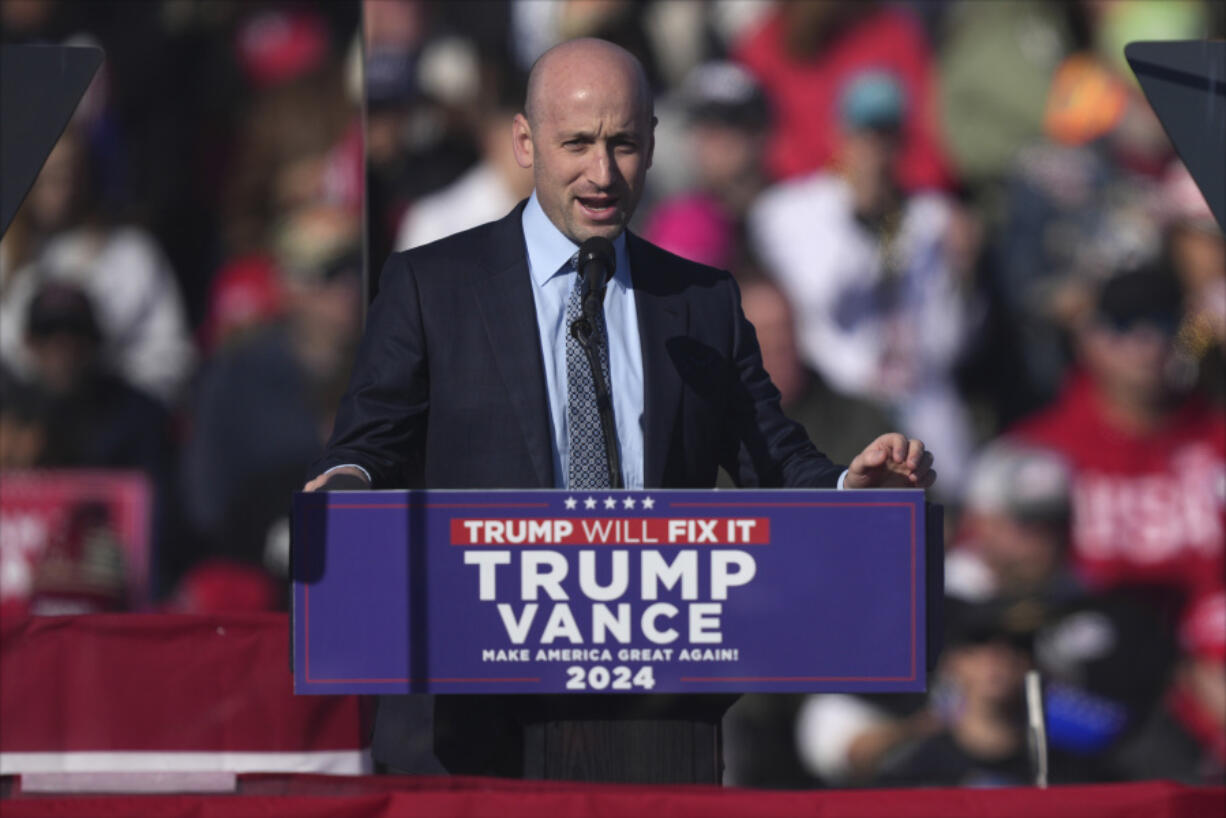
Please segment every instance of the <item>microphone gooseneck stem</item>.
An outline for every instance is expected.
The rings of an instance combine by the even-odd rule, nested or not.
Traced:
[[[610,487],[616,489],[623,488],[620,461],[612,402],[609,388],[600,366],[597,345],[592,342],[596,324],[586,315],[572,322],[571,331],[585,353],[591,373],[596,393],[596,401],[601,423],[608,467]]]

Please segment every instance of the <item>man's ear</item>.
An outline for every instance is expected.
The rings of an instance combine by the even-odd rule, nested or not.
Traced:
[[[658,118],[653,115],[651,119],[651,123],[647,148],[646,167],[650,169],[653,160],[655,141],[655,130],[658,123]]]
[[[518,113],[514,118],[512,125],[512,146],[516,162],[521,168],[528,169],[533,168],[533,138],[530,126],[524,114]]]

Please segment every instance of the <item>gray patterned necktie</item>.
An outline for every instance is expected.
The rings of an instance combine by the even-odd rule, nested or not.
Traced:
[[[590,365],[583,347],[570,331],[571,324],[582,315],[582,278],[573,272],[575,282],[570,294],[565,313],[567,381],[567,422],[569,445],[567,476],[567,489],[597,489],[610,487],[608,460]],[[605,384],[609,383],[608,344],[603,309],[598,314],[591,341],[596,347]],[[574,258],[570,268],[574,269]]]

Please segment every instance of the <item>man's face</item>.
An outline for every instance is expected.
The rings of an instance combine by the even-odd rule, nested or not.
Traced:
[[[714,122],[698,122],[691,128],[689,144],[700,184],[709,190],[720,193],[760,173],[766,142],[764,130]]]
[[[889,130],[876,130],[864,128],[845,131],[839,157],[840,169],[852,188],[858,212],[877,211],[886,200],[892,190],[895,169],[900,148],[900,143],[897,133]]]
[[[1148,321],[1136,321],[1120,328],[1098,320],[1085,331],[1082,346],[1083,355],[1094,378],[1110,395],[1151,404],[1166,392],[1166,370],[1173,349],[1174,319],[1167,326]]]
[[[653,123],[640,89],[626,77],[611,77],[595,80],[579,79],[557,83],[561,93],[550,97],[534,113],[535,122],[530,124],[523,114],[517,116],[512,129],[516,159],[523,168],[531,167],[538,200],[549,219],[570,239],[578,244],[595,235],[613,239],[625,229],[640,199],[654,148]]]

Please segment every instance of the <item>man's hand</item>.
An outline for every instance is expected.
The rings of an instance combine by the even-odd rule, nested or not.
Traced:
[[[338,468],[320,475],[307,482],[302,490],[306,492],[312,492],[317,490],[324,486],[330,479],[339,475],[345,475],[354,477],[367,484],[367,478],[360,470],[355,468],[346,466]]]
[[[937,474],[931,467],[934,459],[932,453],[925,450],[924,444],[916,439],[909,439],[898,433],[889,433],[879,437],[871,443],[851,462],[843,484],[845,488],[854,489],[877,488],[928,488],[934,484]]]

